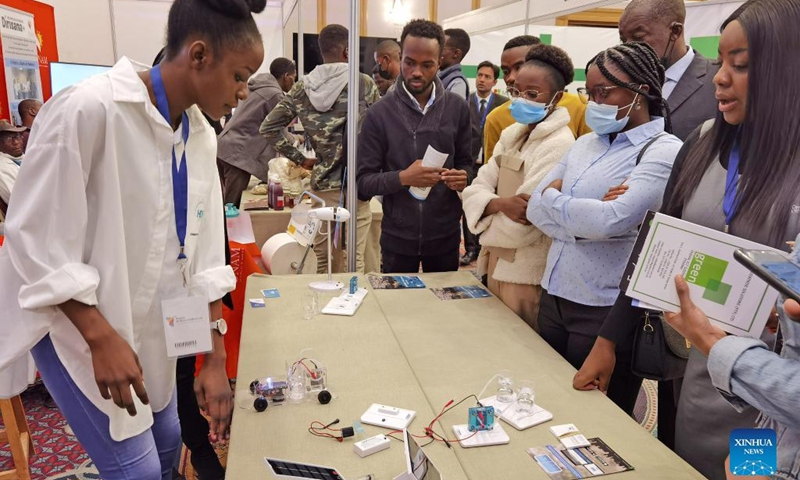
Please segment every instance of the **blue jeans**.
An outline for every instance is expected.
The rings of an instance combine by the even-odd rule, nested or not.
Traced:
[[[78,388],[59,359],[48,334],[31,351],[44,383],[81,444],[91,458],[104,480],[171,480],[172,468],[179,452],[181,441],[175,394],[167,407],[160,412],[154,413],[154,422],[152,427],[140,435],[118,442],[111,439],[109,429],[109,418],[89,401]]]

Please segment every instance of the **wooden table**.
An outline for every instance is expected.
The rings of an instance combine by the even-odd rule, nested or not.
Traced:
[[[374,402],[418,411],[417,417],[409,428],[419,434],[450,399],[457,401],[480,390],[493,375],[504,368],[513,371],[517,380],[528,379],[536,383],[536,403],[555,414],[552,421],[520,432],[503,423],[512,441],[508,445],[465,449],[454,443],[451,450],[439,441],[424,448],[448,480],[466,478],[477,480],[548,479],[525,449],[557,443],[547,427],[572,422],[589,438],[598,436],[636,468],[633,472],[613,475],[614,479],[700,479],[704,478],[599,392],[580,392],[572,389],[573,368],[497,298],[441,301],[428,290],[371,290],[355,317],[317,316],[308,321],[301,320],[300,294],[314,276],[250,276],[247,288],[248,299],[258,297],[262,288],[278,288],[282,298],[266,300],[267,308],[245,310],[239,369],[240,399],[252,378],[282,373],[286,360],[296,357],[303,348],[313,347],[317,357],[328,369],[330,391],[337,397],[327,407],[316,402],[271,407],[264,413],[236,408],[228,460],[228,478],[239,480],[268,478],[263,462],[263,456],[334,466],[349,480],[371,473],[376,480],[390,479],[404,470],[402,445],[395,441],[389,450],[361,459],[353,453],[351,439],[342,443],[312,436],[306,430],[312,419],[328,423],[339,417],[341,426],[351,424]],[[428,288],[479,284],[468,272],[420,275]],[[466,423],[468,401],[441,419],[437,431],[452,438],[452,425]],[[388,430],[365,426],[368,437]],[[367,280],[361,276],[358,283],[365,285]]]

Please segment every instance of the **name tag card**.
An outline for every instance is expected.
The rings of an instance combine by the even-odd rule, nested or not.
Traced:
[[[189,356],[210,352],[213,348],[210,324],[208,303],[203,298],[190,296],[162,301],[162,313],[168,357],[175,358]]]

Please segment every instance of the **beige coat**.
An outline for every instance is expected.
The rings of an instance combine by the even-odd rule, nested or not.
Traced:
[[[479,170],[477,177],[463,192],[463,207],[469,228],[473,233],[481,235],[480,242],[482,246],[517,249],[513,263],[500,258],[493,276],[498,281],[518,284],[539,285],[544,273],[548,251],[552,241],[534,226],[515,223],[501,212],[481,218],[490,201],[499,197],[496,193],[499,174],[499,168],[495,160],[498,155],[515,155],[523,158],[525,178],[517,193],[530,194],[559,161],[575,141],[569,126],[570,117],[566,109],[559,107],[546,119],[536,126],[524,145],[520,145],[528,131],[528,125],[515,123],[504,130],[489,162]]]

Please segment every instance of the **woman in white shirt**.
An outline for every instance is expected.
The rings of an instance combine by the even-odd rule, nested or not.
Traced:
[[[0,396],[11,396],[25,388],[29,375],[25,354],[31,350],[43,380],[104,479],[169,479],[180,441],[174,390],[175,360],[167,354],[194,354],[193,346],[214,345],[196,381],[199,405],[211,416],[211,440],[225,437],[233,404],[225,372],[224,324],[207,322],[221,318],[221,297],[236,286],[232,269],[225,265],[222,202],[216,163],[216,137],[200,111],[219,119],[247,96],[247,80],[263,62],[263,44],[251,12],[263,11],[265,0],[176,0],[169,11],[166,61],[151,71],[124,58],[109,72],[63,91],[45,105],[34,129],[16,188],[26,192],[10,205],[5,244],[0,250],[0,329]]]
[[[479,263],[479,273],[486,272],[488,288],[535,330],[541,289],[541,283],[551,239],[527,221],[526,212],[529,195],[574,143],[575,139],[569,127],[570,115],[564,107],[557,107],[566,86],[574,80],[573,64],[567,53],[558,47],[540,44],[532,47],[516,79],[515,87],[507,90],[512,99],[511,113],[517,122],[504,130],[489,162],[480,169],[476,178],[463,192],[463,206],[469,229],[480,236],[482,248]],[[516,164],[517,159],[523,161],[521,167]]]

